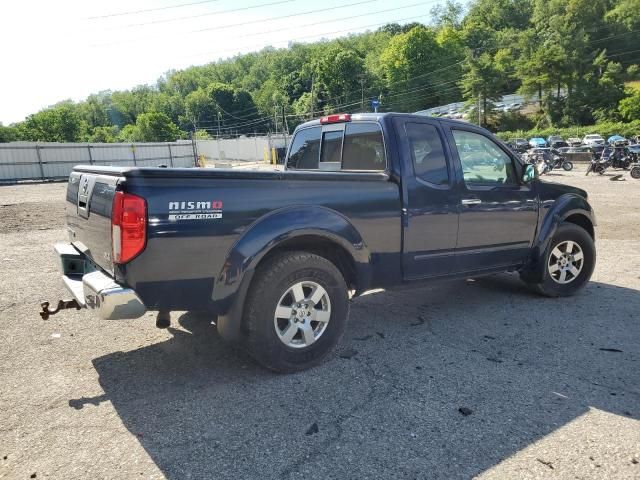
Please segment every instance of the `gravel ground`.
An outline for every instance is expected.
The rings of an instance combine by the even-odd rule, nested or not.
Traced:
[[[578,297],[562,300],[545,299],[529,293],[513,274],[370,295],[354,300],[348,331],[336,353],[320,367],[295,375],[276,375],[259,368],[251,360],[222,343],[207,320],[188,314],[175,314],[172,329],[156,330],[152,314],[135,321],[103,322],[85,312],[65,311],[44,322],[38,316],[38,302],[68,297],[58,277],[50,246],[65,237],[62,219],[65,184],[0,186],[0,307],[3,333],[0,343],[0,479],[230,478],[316,478],[320,479],[407,478],[640,478],[640,208],[640,180],[611,181],[612,176],[588,176],[579,171],[546,177],[587,188],[598,217],[598,263],[592,282]]]

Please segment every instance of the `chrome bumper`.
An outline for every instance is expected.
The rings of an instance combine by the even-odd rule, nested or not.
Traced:
[[[83,307],[95,310],[102,319],[112,320],[133,319],[141,317],[146,311],[146,307],[132,289],[123,287],[96,267],[81,253],[69,243],[57,243],[54,248],[59,260],[63,281],[78,303]]]

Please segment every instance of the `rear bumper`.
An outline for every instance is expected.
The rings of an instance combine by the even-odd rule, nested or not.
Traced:
[[[58,243],[53,247],[58,258],[63,280],[67,288],[82,307],[95,310],[100,318],[110,320],[133,319],[141,317],[148,310],[134,291],[119,284],[92,264],[85,256],[69,243]]]

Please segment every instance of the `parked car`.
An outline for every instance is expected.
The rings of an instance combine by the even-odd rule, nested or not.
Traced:
[[[505,106],[503,109],[504,112],[515,111],[519,110],[522,108],[522,104],[517,102]]]
[[[606,142],[609,145],[628,145],[630,141],[626,139],[626,138],[619,135],[613,135],[608,138]]]
[[[538,137],[534,137],[529,140],[529,144],[530,148],[544,148],[548,147],[547,141],[543,138]]]
[[[561,139],[557,140],[556,140],[549,142],[549,146],[554,149],[558,149],[558,150],[570,148],[568,143],[565,141]]]
[[[595,264],[594,215],[584,190],[535,178],[533,166],[523,164],[503,143],[486,130],[468,123],[416,115],[386,114],[331,115],[297,126],[287,154],[285,171],[78,166],[71,172],[65,197],[68,240],[55,247],[64,282],[75,300],[60,306],[92,308],[102,319],[133,319],[156,310],[158,327],[169,327],[171,311],[201,311],[206,322],[215,322],[222,338],[242,343],[259,363],[275,371],[292,372],[315,366],[336,346],[346,328],[350,298],[376,288],[411,287],[426,281],[474,277],[502,271],[519,271],[523,280],[545,295],[556,297],[575,294],[589,281]],[[43,305],[42,318],[53,314]]]
[[[529,142],[524,138],[516,138],[511,142],[512,148],[516,151],[520,153],[522,153],[526,152],[529,148]]]
[[[571,137],[567,139],[567,143],[568,143],[570,147],[577,147],[582,146],[582,140],[579,138],[573,137]]]
[[[583,145],[592,147],[593,146],[604,146],[605,142],[604,138],[600,135],[596,134],[588,134],[583,138],[582,143]]]
[[[555,142],[559,141],[564,142],[564,140],[561,136],[553,135],[552,135],[547,138],[547,144],[550,146]]]

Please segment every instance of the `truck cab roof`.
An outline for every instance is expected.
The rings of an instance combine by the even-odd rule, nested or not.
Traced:
[[[339,114],[334,114],[327,116],[325,116],[302,123],[296,128],[299,129],[312,126],[323,125],[330,123],[341,123],[363,121],[374,121],[379,123],[384,117],[413,117],[419,119],[429,118],[438,121],[438,122],[464,125],[468,126],[473,125],[465,121],[426,115],[410,113],[399,113],[395,112],[375,113],[367,112],[369,113]],[[347,120],[337,120],[333,121],[323,120],[332,117],[338,117],[342,115],[346,115]]]

